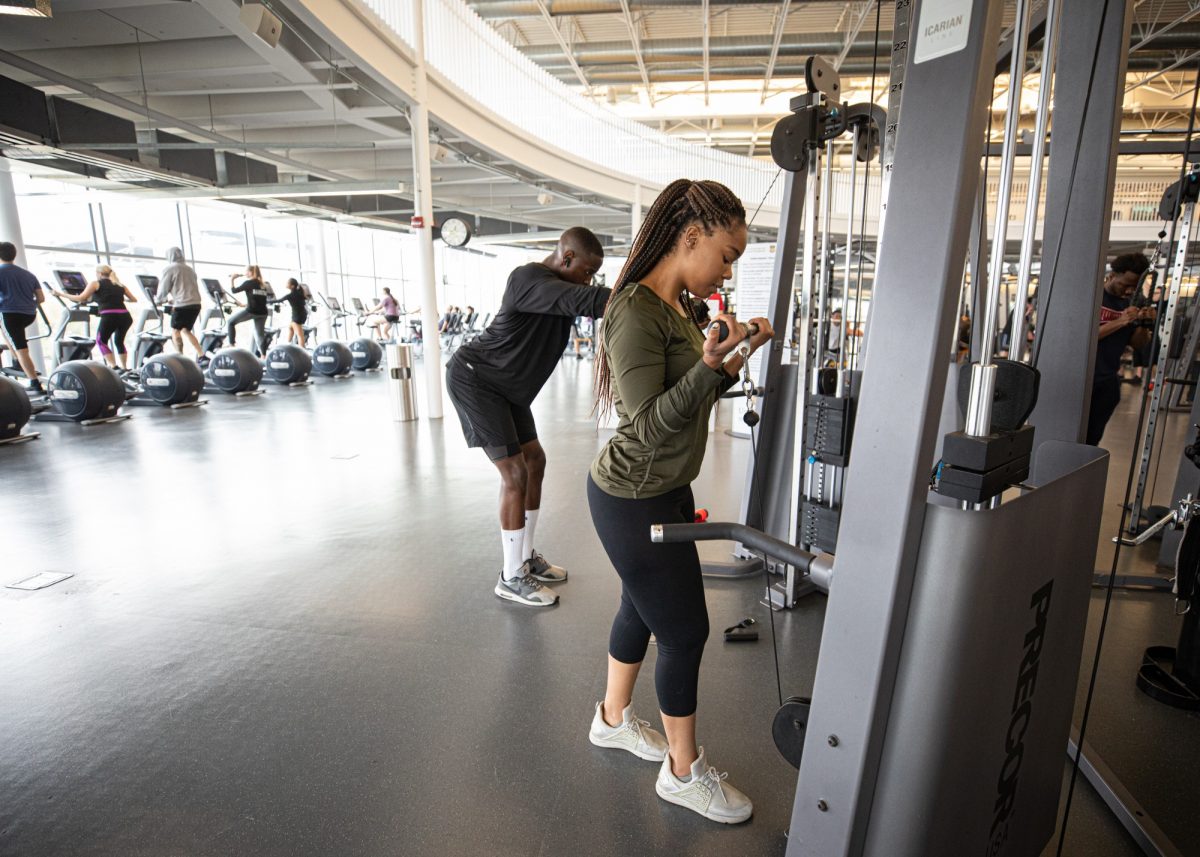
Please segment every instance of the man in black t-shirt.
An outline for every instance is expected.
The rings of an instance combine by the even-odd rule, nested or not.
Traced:
[[[1126,347],[1132,346],[1135,350],[1145,345],[1151,338],[1151,328],[1136,324],[1144,319],[1153,322],[1155,311],[1152,307],[1142,310],[1130,305],[1130,300],[1137,288],[1142,275],[1150,266],[1149,260],[1141,252],[1119,256],[1113,261],[1104,282],[1099,320],[1098,339],[1086,441],[1089,445],[1099,445],[1107,423],[1121,400],[1120,362]]]
[[[501,474],[500,523],[505,563],[494,591],[501,598],[530,606],[553,606],[559,599],[541,583],[565,581],[566,571],[547,562],[533,547],[546,459],[539,441],[530,405],[562,357],[576,316],[602,317],[611,290],[590,285],[603,260],[603,248],[593,232],[578,226],[563,233],[553,254],[541,262],[519,266],[510,275],[499,311],[484,332],[458,349],[447,365],[447,390],[459,416],[469,447],[481,447]]]

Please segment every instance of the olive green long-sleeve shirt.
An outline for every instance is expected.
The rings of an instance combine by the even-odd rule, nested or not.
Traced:
[[[713,370],[702,361],[704,336],[693,324],[644,285],[631,284],[617,294],[606,313],[602,338],[611,373],[615,407],[619,420],[615,436],[609,440],[592,465],[591,474],[598,487],[613,496],[636,499],[661,495],[693,481],[699,473],[707,442],[709,414],[718,397],[732,386],[734,379],[722,369]]]

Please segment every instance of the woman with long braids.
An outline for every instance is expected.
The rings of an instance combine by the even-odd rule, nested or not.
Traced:
[[[589,736],[594,745],[628,750],[643,759],[663,761],[655,786],[658,796],[721,823],[741,823],[752,815],[752,802],[710,765],[695,739],[695,713],[700,662],[709,627],[698,554],[694,543],[654,544],[649,537],[651,524],[694,521],[694,502],[690,484],[699,473],[706,446],[708,416],[719,395],[732,387],[743,360],[730,355],[748,333],[732,316],[722,313],[714,320],[726,322],[730,334],[720,342],[716,324],[705,335],[699,329],[691,296],[707,300],[732,276],[732,265],[746,248],[747,228],[744,206],[730,190],[717,182],[676,180],[661,193],[648,212],[606,308],[596,372],[597,407],[604,412],[614,407],[619,420],[616,432],[590,467],[587,490],[594,527],[622,582],[621,602],[610,633],[606,694],[596,708]],[[658,653],[655,682],[666,738],[633,714],[631,694],[652,633],[656,636]],[[750,348],[757,349],[774,335],[768,320],[759,317]]]

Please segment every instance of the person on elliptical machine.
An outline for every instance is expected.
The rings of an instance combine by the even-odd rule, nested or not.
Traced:
[[[107,265],[99,265],[96,270],[97,279],[92,281],[78,296],[54,290],[54,294],[63,299],[82,304],[95,300],[99,319],[95,341],[105,361],[114,369],[129,370],[125,339],[133,323],[132,316],[126,307],[125,303],[136,303],[137,298],[120,280],[113,269]]]
[[[388,287],[383,287],[384,294],[376,306],[369,310],[367,316],[382,314],[382,319],[378,319],[369,325],[375,330],[376,338],[385,341],[392,339],[392,327],[400,322],[400,312],[399,305]]]
[[[38,305],[44,302],[45,295],[35,275],[15,263],[17,253],[15,245],[9,242],[0,242],[0,320],[15,354],[17,361],[29,380],[29,390],[39,394],[44,392],[37,370],[28,349],[27,328],[35,322]]]
[[[233,294],[243,293],[247,296],[244,303],[234,297],[235,302],[242,308],[229,317],[226,326],[227,341],[230,347],[235,347],[236,325],[248,320],[253,322],[255,333],[255,344],[259,356],[265,356],[266,325],[270,314],[268,304],[269,294],[263,282],[259,265],[250,265],[246,268],[243,283],[231,288]],[[230,275],[232,280],[236,279],[239,275],[235,273]]]
[[[203,349],[194,333],[194,327],[201,311],[201,296],[195,271],[185,263],[182,249],[175,247],[168,249],[167,258],[169,264],[161,273],[157,300],[160,305],[171,308],[170,324],[172,340],[178,353],[183,354],[183,341],[185,337],[196,352],[198,361],[204,357]]]
[[[544,607],[558,603],[558,596],[542,584],[566,581],[567,571],[550,563],[533,548],[546,460],[530,406],[562,357],[576,316],[600,317],[612,291],[590,285],[604,258],[603,248],[596,236],[584,227],[573,227],[562,234],[553,253],[541,262],[522,265],[510,274],[498,313],[486,329],[457,350],[446,366],[447,390],[459,416],[468,446],[482,448],[501,475],[500,524],[504,564],[493,591],[498,597],[527,606]]]
[[[306,299],[303,289],[296,278],[289,278],[287,285],[288,291],[281,297],[275,299],[272,303],[275,307],[284,302],[289,303],[291,314],[287,342],[291,343],[294,338],[302,348],[306,345],[306,337],[304,326],[308,319],[308,313]]]

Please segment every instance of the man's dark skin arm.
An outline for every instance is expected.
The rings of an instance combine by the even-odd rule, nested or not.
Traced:
[[[547,279],[532,286],[516,298],[515,309],[524,312],[574,317],[582,315],[595,318],[602,316],[612,290],[589,285],[603,262],[603,255],[593,253],[571,241],[565,233],[554,252],[542,262],[561,282],[555,283]]]
[[[1112,321],[1100,324],[1098,338],[1103,339],[1136,322],[1139,316],[1139,310],[1134,307],[1129,307],[1122,311],[1120,317]],[[1137,337],[1136,331],[1133,338]]]

